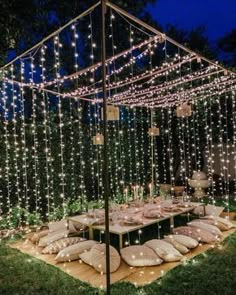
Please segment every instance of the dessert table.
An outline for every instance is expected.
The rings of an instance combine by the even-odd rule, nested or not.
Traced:
[[[123,235],[143,228],[160,222],[165,220],[170,219],[170,230],[174,229],[174,217],[191,212],[193,209],[199,206],[204,206],[204,203],[191,202],[191,203],[182,207],[178,207],[179,210],[175,212],[166,212],[163,217],[157,218],[147,218],[143,216],[143,208],[133,208],[133,214],[136,220],[141,222],[139,224],[131,225],[123,224],[117,220],[114,222],[111,221],[109,227],[109,233],[115,234],[119,236],[119,248],[122,249],[123,247]],[[94,230],[105,231],[105,224],[97,225],[96,222],[96,218],[92,217],[87,214],[83,214],[78,216],[68,217],[67,220],[72,222],[81,224],[84,226],[88,227],[89,235],[89,239],[93,239],[94,235]],[[123,216],[127,213],[123,212]]]

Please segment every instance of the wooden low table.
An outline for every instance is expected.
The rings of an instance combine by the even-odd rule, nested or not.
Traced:
[[[192,202],[190,207],[181,207],[179,212],[176,212],[170,213],[166,216],[158,219],[151,219],[145,218],[142,216],[142,212],[141,211],[142,224],[138,225],[120,225],[119,223],[112,225],[109,226],[109,232],[113,234],[119,235],[119,248],[122,249],[123,247],[123,235],[143,228],[154,224],[157,223],[157,224],[162,221],[170,219],[170,228],[171,232],[174,227],[174,217],[183,214],[191,212],[193,209],[199,206],[204,206],[204,204],[202,203],[198,203]],[[105,230],[105,225],[93,225],[94,222],[94,218],[90,218],[85,214],[81,215],[80,215],[72,217],[67,217],[68,221],[73,221],[71,222],[79,223],[88,227],[89,233],[89,239],[93,239],[94,237],[94,230],[106,231]],[[137,215],[139,214],[138,212]]]

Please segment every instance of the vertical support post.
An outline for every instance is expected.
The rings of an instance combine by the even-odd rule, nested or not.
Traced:
[[[106,11],[106,0],[101,0],[102,20],[102,35],[101,33],[102,41],[102,78],[103,100],[103,111],[104,127],[103,131],[104,135],[104,148],[103,153],[104,151],[103,158],[104,158],[103,173],[104,196],[105,202],[105,231],[106,253],[106,295],[110,295],[110,250],[109,248],[110,244],[109,221],[109,181],[108,176],[109,178],[108,171],[108,141],[107,118],[107,102],[106,79],[106,29],[105,25],[106,25],[105,21]]]

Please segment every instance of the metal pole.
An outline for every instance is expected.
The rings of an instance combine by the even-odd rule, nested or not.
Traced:
[[[102,78],[103,100],[103,108],[104,128],[103,132],[104,138],[104,150],[103,159],[104,157],[103,174],[104,195],[105,203],[105,231],[106,253],[106,294],[110,295],[110,250],[109,248],[110,244],[109,221],[109,191],[108,168],[108,141],[107,118],[107,110],[106,75],[106,30],[105,26],[106,6],[106,0],[101,0],[102,18]]]

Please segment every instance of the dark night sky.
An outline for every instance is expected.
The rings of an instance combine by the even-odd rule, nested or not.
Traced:
[[[221,37],[226,33],[231,31],[231,29],[236,28],[236,0],[157,0],[157,3],[154,5],[149,5],[148,10],[157,21],[159,23],[165,28],[164,26],[169,23],[175,25],[181,29],[191,29],[196,27],[199,25],[204,25],[206,28],[206,34],[212,42]]]

